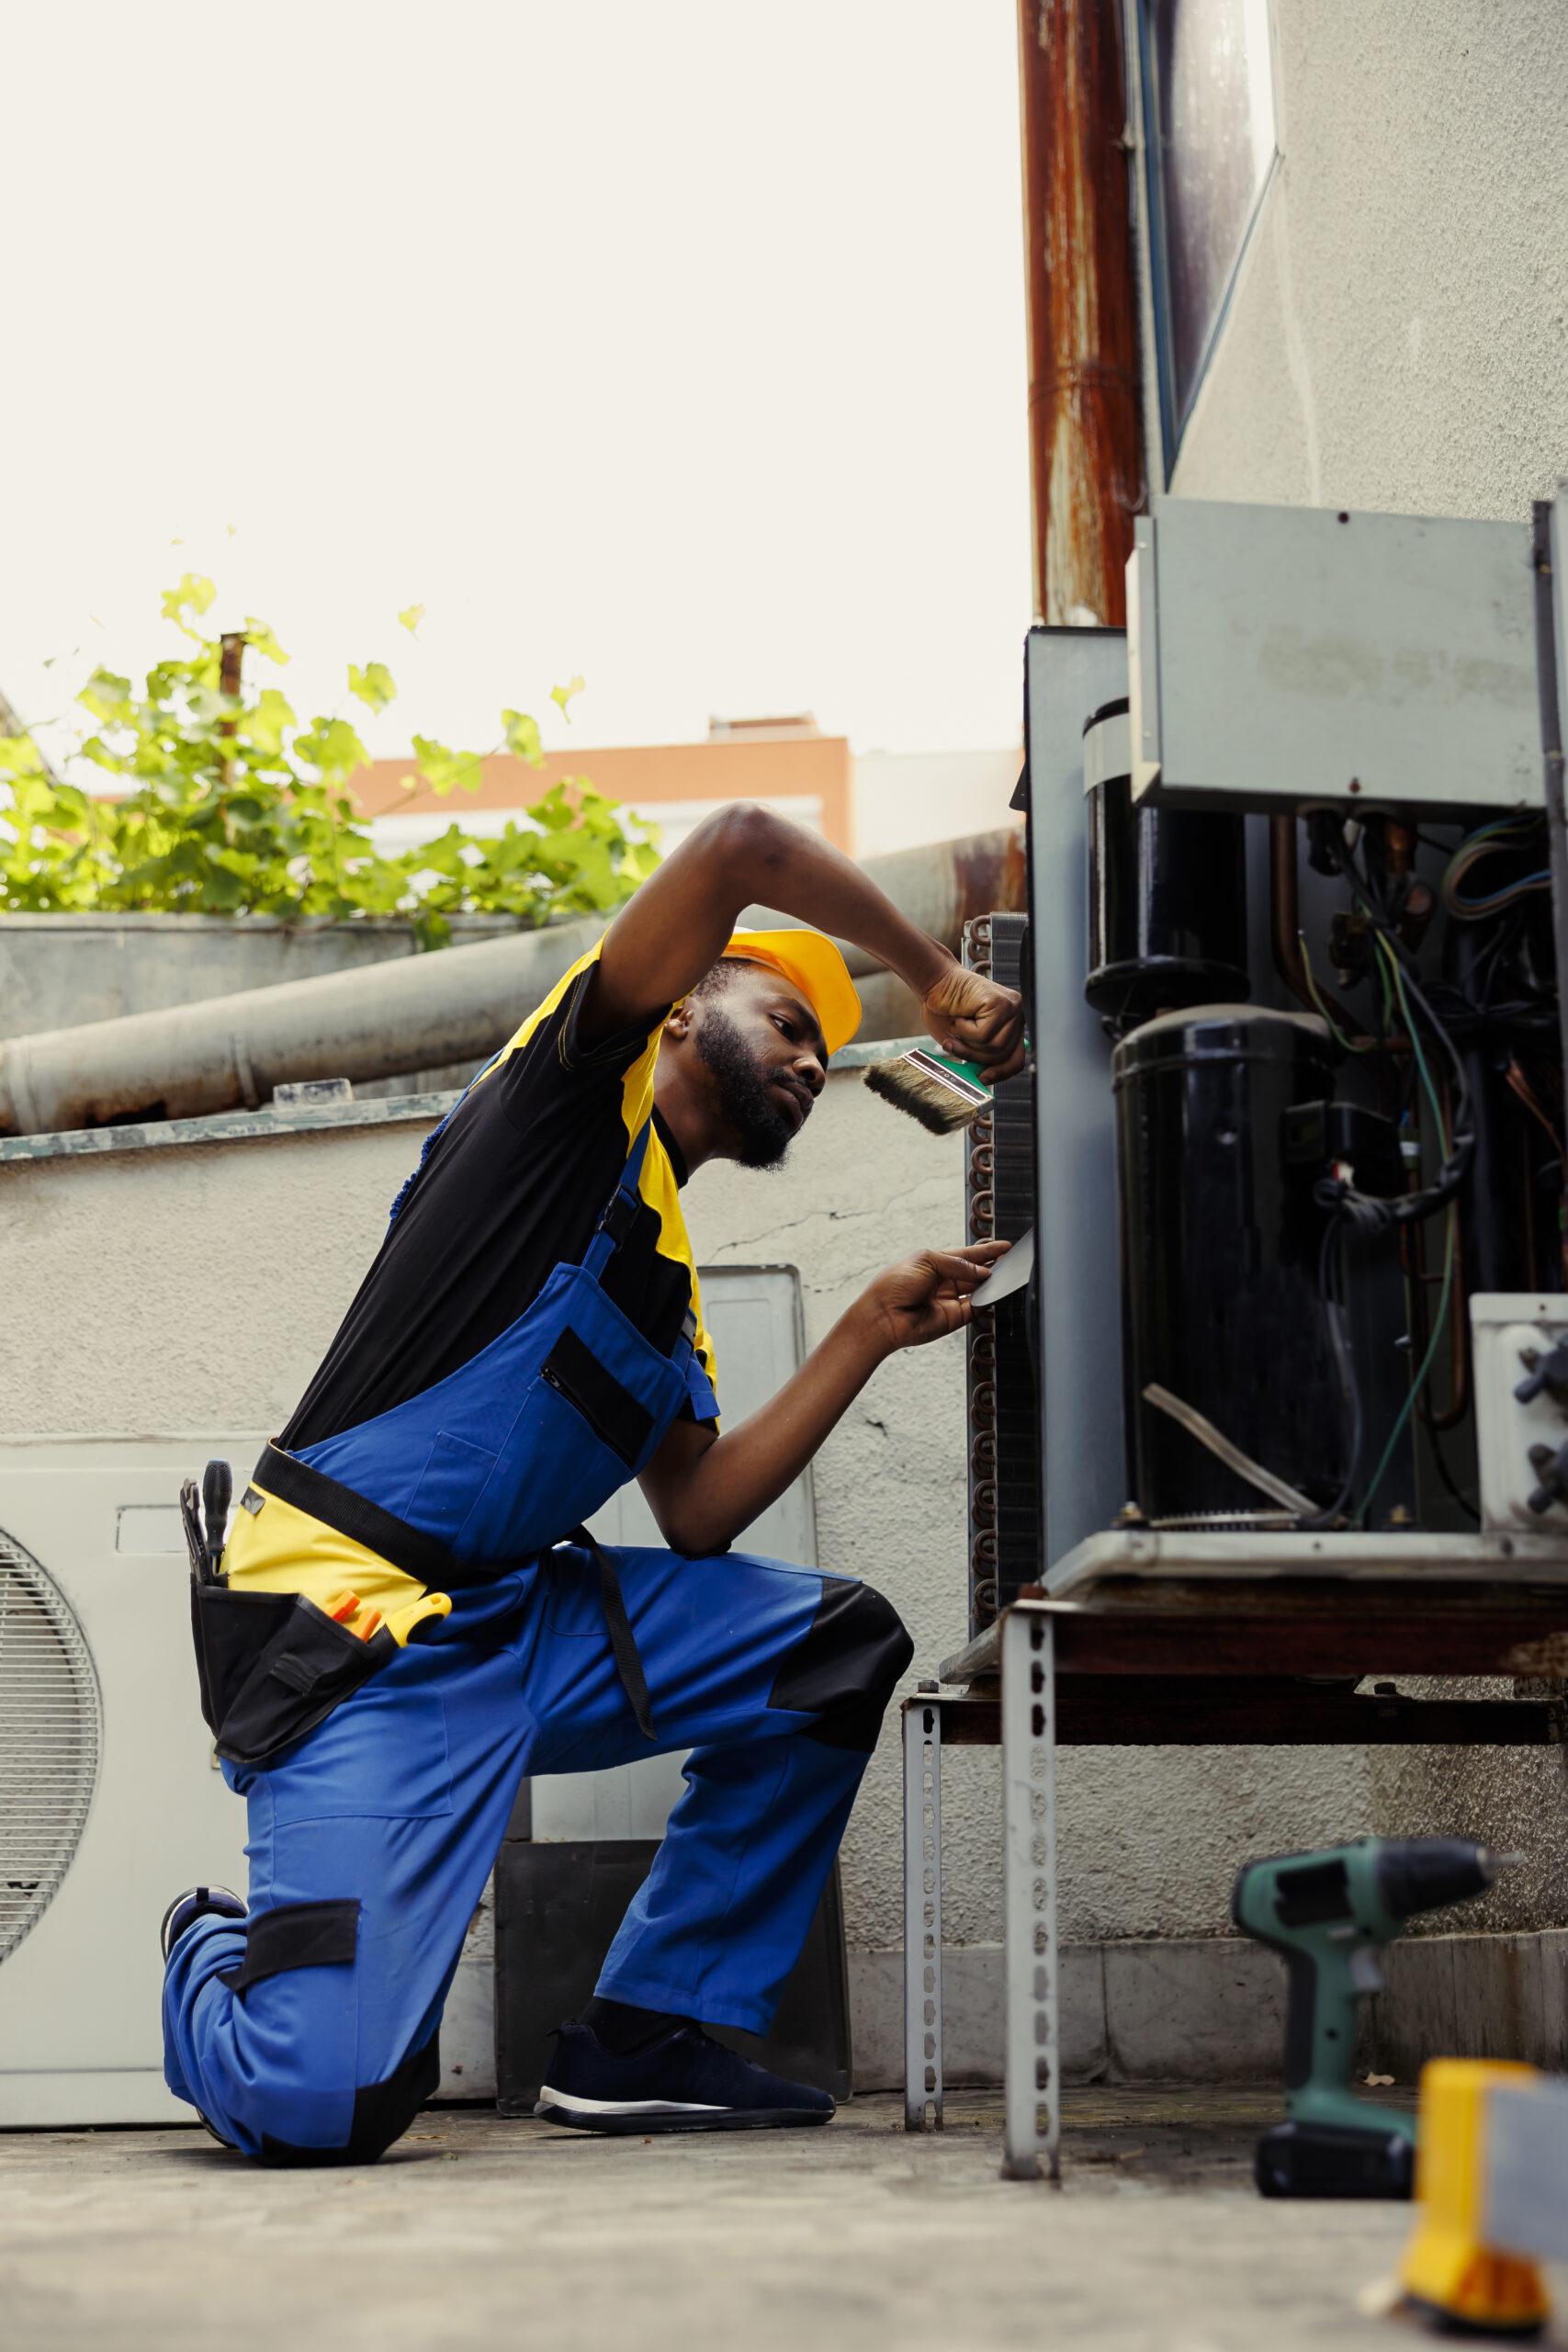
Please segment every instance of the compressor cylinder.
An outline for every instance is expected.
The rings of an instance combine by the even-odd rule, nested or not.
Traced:
[[[1133,802],[1128,703],[1124,697],[1096,711],[1084,728],[1089,905],[1087,999],[1115,1035],[1165,1010],[1248,998],[1244,818],[1225,811],[1170,809]]]
[[[1333,1050],[1325,1024],[1318,1017],[1224,1003],[1161,1015],[1125,1036],[1114,1053],[1128,1457],[1137,1505],[1156,1524],[1252,1519],[1279,1509],[1144,1394],[1153,1383],[1195,1409],[1253,1461],[1322,1505],[1333,1499],[1348,1464],[1350,1424],[1321,1297],[1319,1262],[1326,1215],[1312,1198],[1316,1173],[1286,1159],[1286,1111],[1332,1095]]]

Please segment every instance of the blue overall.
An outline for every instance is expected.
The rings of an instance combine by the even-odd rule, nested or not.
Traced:
[[[599,1286],[625,1217],[613,1202],[581,1265],[558,1265],[530,1309],[469,1363],[413,1399],[301,1453],[301,1460],[444,1544],[475,1580],[453,1585],[451,1615],[425,1620],[387,1666],[307,1736],[261,1767],[223,1764],[231,1786],[248,1799],[249,1920],[197,1919],[170,1955],[164,2003],[167,2082],[227,2139],[254,2156],[306,2164],[370,2157],[400,2133],[437,2081],[436,2030],[463,1943],[524,1775],[603,1769],[653,1753],[634,1714],[587,1554],[559,1540],[651,1458],[688,1393],[689,1335],[660,1357]],[[660,1548],[611,1550],[652,1703],[656,1750],[693,1749],[658,1861],[617,1933],[598,1983],[602,1995],[716,2024],[765,2032],[813,1915],[908,1643],[893,1610],[866,1587],[740,1553],[694,1560]],[[648,1129],[637,1138],[616,1199],[634,1199]]]

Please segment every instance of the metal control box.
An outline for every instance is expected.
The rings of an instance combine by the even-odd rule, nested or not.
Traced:
[[[1128,568],[1129,679],[1135,795],[1195,805],[1224,801],[1260,808],[1320,801],[1365,806],[1540,808],[1543,798],[1531,535],[1524,523],[1162,499],[1138,522]]]

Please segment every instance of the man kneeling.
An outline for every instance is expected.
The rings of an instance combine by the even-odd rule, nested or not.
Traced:
[[[369,2159],[399,2137],[438,2082],[437,2028],[467,1927],[495,1858],[521,1776],[598,1769],[687,1747],[686,1791],[581,2019],[561,2027],[539,2111],[560,2123],[609,2132],[823,2122],[832,2100],[733,2056],[704,2027],[765,2031],[805,1937],[910,1642],[892,1607],[868,1586],[728,1549],[795,1478],[886,1356],[959,1329],[999,1244],[924,1252],[881,1273],[768,1406],[724,1435],[679,1188],[708,1159],[775,1166],[805,1123],[860,1009],[840,954],[818,931],[735,932],[739,910],[759,899],[863,946],[918,992],[932,1036],[1002,1078],[1022,1060],[1018,998],[959,967],[829,845],[761,810],[733,808],[699,825],[513,1036],[429,1139],[375,1261],[288,1427],[255,1465],[216,1583],[197,1588],[198,1664],[226,1779],[249,1802],[249,1902],[213,1887],[179,1896],[164,1917],[166,2080],[231,2144],[274,2163]],[[671,1548],[599,1548],[581,1523],[635,1476]]]

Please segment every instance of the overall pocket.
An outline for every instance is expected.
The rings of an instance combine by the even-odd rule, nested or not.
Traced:
[[[231,1702],[252,1671],[259,1656],[290,1616],[295,1596],[288,1593],[236,1592],[220,1584],[191,1584],[192,1631],[198,1677],[201,1711],[209,1728],[216,1736]]]
[[[542,1365],[542,1379],[575,1408],[597,1437],[617,1455],[628,1472],[634,1471],[654,1428],[654,1417],[603,1363],[570,1325],[564,1328]]]
[[[548,1547],[602,1507],[632,1476],[660,1428],[654,1415],[606,1365],[571,1325],[557,1335],[524,1402],[505,1444],[455,1540],[454,1549],[464,1562],[485,1562],[530,1555]]]
[[[453,1547],[478,1498],[496,1466],[497,1453],[452,1432],[440,1430],[432,1442],[422,1472],[408,1506],[408,1516],[419,1528],[449,1547]]]
[[[192,1587],[193,1612],[204,1715],[214,1734],[220,1757],[235,1764],[258,1766],[312,1730],[397,1654],[397,1643],[384,1625],[367,1642],[340,1625],[303,1594],[234,1593],[220,1586]]]

